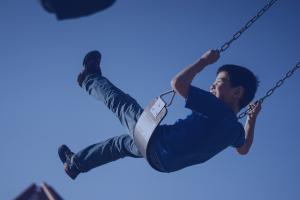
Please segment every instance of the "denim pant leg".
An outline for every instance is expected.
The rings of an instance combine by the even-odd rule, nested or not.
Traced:
[[[106,78],[100,75],[90,75],[83,81],[83,86],[89,94],[93,96],[98,100],[102,101],[116,116],[127,131],[133,138],[134,129],[138,119],[143,112],[143,108],[138,104],[136,100],[115,86]]]
[[[89,94],[93,96],[97,99],[101,101],[113,112],[120,121],[124,128],[128,131],[129,135],[127,134],[114,137],[107,140],[87,147],[74,155],[72,164],[73,164],[82,172],[86,172],[93,168],[100,166],[104,164],[127,156],[130,157],[134,157],[138,158],[142,157],[135,144],[133,140],[133,135],[134,129],[138,119],[143,111],[140,105],[131,97],[112,84],[109,80],[102,76],[98,75],[90,75],[83,81],[83,86]]]
[[[105,141],[94,144],[87,147],[75,154],[73,158],[74,163],[77,168],[82,172],[86,172],[92,169],[121,158],[128,157],[140,158],[142,157],[137,148],[131,136],[127,134],[124,134],[119,136],[113,137]]]

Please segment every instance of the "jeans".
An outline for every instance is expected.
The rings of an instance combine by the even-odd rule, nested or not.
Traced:
[[[138,119],[143,111],[140,105],[133,98],[126,94],[115,86],[106,78],[102,76],[97,74],[93,74],[86,77],[83,83],[83,88],[92,96],[93,96],[98,100],[103,102],[116,116],[120,121],[123,126],[129,134],[125,134],[118,136],[113,137],[105,141],[94,144],[87,147],[77,153],[73,156],[71,164],[71,168],[75,167],[81,172],[86,172],[94,168],[110,162],[121,158],[128,157],[140,158],[142,157],[135,144],[133,140],[133,135],[134,129]]]

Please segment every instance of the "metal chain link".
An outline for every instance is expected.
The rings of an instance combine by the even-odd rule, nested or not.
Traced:
[[[283,78],[276,82],[275,86],[267,91],[265,95],[266,96],[264,96],[255,102],[256,103],[258,102],[263,103],[265,99],[273,94],[275,90],[283,85],[284,81],[293,75],[296,70],[300,68],[300,62],[298,62],[292,69],[287,72]],[[238,119],[241,119],[247,115],[252,111],[252,109],[250,106],[249,108],[240,114],[239,113]]]
[[[176,94],[177,93],[173,90],[170,90],[166,92],[161,94],[160,97],[161,98],[163,99],[163,96],[167,95],[171,93],[172,93],[172,95],[169,101],[168,102],[167,104],[166,102],[166,107],[169,107],[171,105]]]
[[[278,1],[279,0],[269,0],[271,1],[260,10],[258,11],[257,15],[256,15],[249,20],[238,32],[236,32],[230,40],[222,45],[220,49],[218,49],[220,53],[226,51],[224,50],[228,49],[232,42],[238,39],[242,34],[245,31],[255,23],[266,11],[270,9],[270,8],[274,3]]]

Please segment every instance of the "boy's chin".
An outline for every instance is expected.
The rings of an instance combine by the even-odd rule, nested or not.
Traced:
[[[219,97],[215,94],[217,93],[212,92],[210,92],[211,94],[218,98]]]

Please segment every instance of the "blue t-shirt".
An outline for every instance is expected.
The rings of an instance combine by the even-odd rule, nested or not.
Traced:
[[[243,126],[239,122],[234,112],[223,102],[210,93],[190,85],[188,97],[186,101],[186,108],[192,109],[192,113],[185,118],[177,121],[172,125],[161,125],[156,129],[155,138],[151,144],[149,155],[149,163],[156,169],[165,172],[172,172],[193,165],[202,163],[208,160],[229,146],[240,147],[245,143],[245,134]]]

